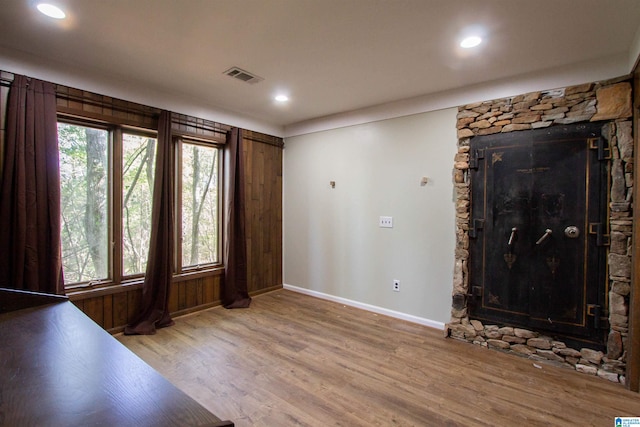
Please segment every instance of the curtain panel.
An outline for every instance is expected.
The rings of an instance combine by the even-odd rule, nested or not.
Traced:
[[[140,313],[124,330],[127,335],[138,334],[142,335],[155,334],[157,328],[167,327],[174,324],[169,312],[168,305],[174,262],[174,210],[173,206],[174,196],[173,178],[174,170],[174,149],[171,137],[171,113],[167,111],[162,111],[158,123],[158,148],[156,158],[152,214],[152,229],[147,266],[143,286],[142,304]]]
[[[55,88],[53,84],[15,74],[9,91],[6,122],[6,134],[0,196],[0,287],[64,295],[64,286],[61,257],[60,180]]]
[[[245,171],[243,155],[243,130],[233,127],[227,134],[225,149],[225,230],[224,237],[225,247],[223,255],[223,260],[225,267],[225,272],[222,291],[222,303],[225,308],[246,308],[250,306],[251,299],[248,293],[247,276],[247,253],[245,226]]]

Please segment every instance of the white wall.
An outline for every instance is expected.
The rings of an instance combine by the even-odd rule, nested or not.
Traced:
[[[455,237],[452,173],[453,159],[456,152],[456,108],[448,109],[287,138],[284,154],[284,284],[438,322],[448,322],[450,313]],[[393,217],[393,229],[378,228],[378,218],[383,215]],[[401,292],[392,292],[392,279],[401,280]],[[419,184],[423,176],[430,178],[426,187]],[[336,181],[335,190],[330,187],[330,181]]]

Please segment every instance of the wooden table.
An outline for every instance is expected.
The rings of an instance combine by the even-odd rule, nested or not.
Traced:
[[[86,316],[70,302],[64,301],[0,314],[0,426],[119,426],[234,426],[230,421],[222,421],[173,385]]]

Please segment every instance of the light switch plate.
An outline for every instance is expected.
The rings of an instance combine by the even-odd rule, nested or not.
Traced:
[[[384,228],[393,228],[393,218],[389,216],[380,216],[379,219],[379,227]]]

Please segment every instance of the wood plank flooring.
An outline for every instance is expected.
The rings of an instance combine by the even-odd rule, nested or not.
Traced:
[[[176,319],[176,326],[159,330],[156,336],[118,336],[119,340],[186,393],[219,417],[234,421],[236,426],[608,426],[613,426],[615,416],[640,416],[640,396],[619,385],[567,369],[538,364],[539,368],[530,360],[442,337],[441,331],[285,290],[255,296],[250,309],[228,310],[218,307]]]

